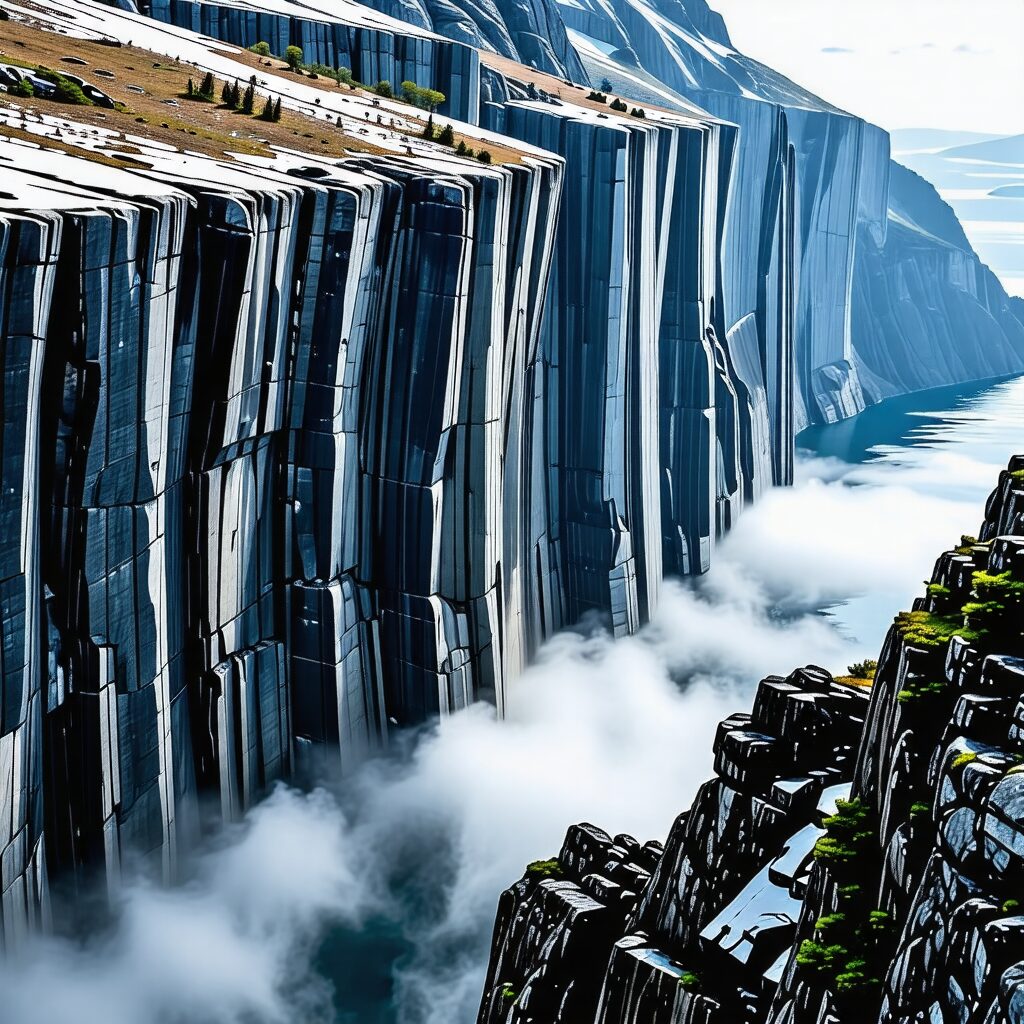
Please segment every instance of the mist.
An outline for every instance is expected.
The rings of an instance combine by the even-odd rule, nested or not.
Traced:
[[[635,637],[613,641],[597,623],[553,638],[510,691],[507,721],[496,722],[490,707],[477,706],[399,741],[390,756],[370,762],[343,786],[329,775],[310,794],[280,785],[236,827],[226,830],[194,857],[187,884],[169,891],[129,880],[117,898],[115,925],[83,945],[58,938],[32,940],[19,956],[0,964],[5,1021],[63,1024],[70,1019],[107,1024],[315,1024],[342,1021],[412,1024],[470,1024],[475,1018],[497,898],[531,860],[556,854],[567,826],[582,819],[641,839],[661,838],[711,770],[711,743],[717,721],[747,707],[759,678],[813,662],[836,672],[878,650],[887,622],[918,593],[937,553],[976,527],[999,462],[988,453],[937,444],[858,465],[818,457],[802,460],[795,486],[771,492],[743,514],[733,532],[715,551],[713,573],[697,581],[667,583],[652,623]],[[344,970],[350,956],[386,979],[383,993],[368,995],[364,968]]]

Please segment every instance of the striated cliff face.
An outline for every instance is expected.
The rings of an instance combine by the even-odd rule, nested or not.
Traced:
[[[89,112],[6,95],[0,105],[0,270],[3,652],[0,686],[0,840],[4,942],[49,918],[47,871],[73,883],[95,871],[116,885],[122,859],[142,851],[167,879],[201,827],[200,797],[211,796],[215,819],[238,817],[270,783],[328,759],[346,771],[387,742],[389,731],[487,700],[503,712],[508,684],[546,636],[594,611],[628,634],[650,617],[664,576],[707,570],[715,541],[762,489],[791,480],[794,431],[807,421],[852,415],[866,400],[914,387],[1009,372],[1024,366],[1024,339],[997,286],[918,188],[888,191],[886,137],[731,52],[721,19],[699,4],[665,11],[685,26],[663,68],[646,9],[562,11],[539,2],[492,21],[490,8],[401,7],[390,14],[345,1],[156,0],[111,5],[85,0],[4,1],[14,45],[94,69],[123,108]],[[485,164],[423,137],[426,115],[406,103],[290,72],[234,48],[264,40],[276,54],[300,44],[306,61],[349,67],[359,80],[438,87],[447,97],[438,118],[494,160]],[[633,39],[634,58],[598,64],[645,107],[621,111],[544,71],[576,76],[583,62],[578,16],[596,38]],[[284,126],[189,101],[185,81],[208,73],[284,103]],[[819,681],[821,714],[832,719],[859,694]],[[850,306],[851,289],[883,295],[867,322]],[[896,191],[902,235],[885,228]],[[722,882],[708,878],[708,913]],[[706,815],[732,796],[709,794]]]
[[[1024,868],[1021,811],[1024,771],[1024,456],[1016,456],[990,496],[980,534],[939,557],[925,595],[895,620],[880,655],[874,680],[838,679],[813,666],[761,681],[751,712],[722,721],[715,739],[715,775],[676,822],[664,844],[608,834],[588,823],[571,827],[556,859],[531,864],[523,878],[501,896],[479,1022],[632,1022],[650,1024],[888,1024],[924,1020],[940,1024],[1016,1024],[1024,1019],[1024,924],[1019,901]]]
[[[954,239],[934,226],[949,219],[949,211],[933,189],[890,160],[887,133],[839,109],[733,48],[723,19],[702,0],[644,0],[620,4],[607,0],[575,0],[554,5],[590,83],[638,101],[663,103],[682,96],[736,128],[723,147],[733,186],[722,212],[723,286],[715,326],[731,357],[743,427],[732,450],[722,447],[728,471],[741,477],[736,490],[748,495],[789,473],[784,440],[791,428],[846,418],[880,398],[972,377],[992,376],[996,365],[1020,365],[1024,331],[1001,286],[982,265],[959,229]],[[497,2],[497,13],[513,24],[521,12],[516,3]],[[980,334],[987,338],[983,354],[972,340]],[[568,57],[554,73],[573,72]],[[526,51],[512,54],[529,64]],[[506,56],[505,47],[487,46]]]

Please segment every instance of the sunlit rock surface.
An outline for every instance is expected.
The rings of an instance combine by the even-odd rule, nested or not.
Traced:
[[[676,822],[665,844],[609,835],[590,824],[572,826],[556,859],[534,863],[500,899],[480,1024],[537,1021],[735,1024],[997,1024],[1024,1022],[1024,920],[1020,900],[1024,855],[1024,456],[1016,456],[989,499],[981,531],[938,559],[925,596],[894,623],[881,653],[874,681],[833,678],[813,666],[761,681],[750,714],[737,714],[721,723],[714,744],[716,774]]]

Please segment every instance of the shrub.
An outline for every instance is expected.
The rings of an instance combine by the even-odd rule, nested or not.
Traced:
[[[611,101],[610,108],[618,112],[626,112],[628,109],[627,105],[620,99],[616,98]]]
[[[418,86],[413,81],[403,81],[402,86],[402,98],[407,102],[421,108],[432,112],[446,101],[446,95],[436,90]]]
[[[643,108],[636,107],[631,110],[631,116],[642,119],[646,118],[646,114]]]
[[[446,124],[441,130],[436,140],[443,145],[448,146],[454,146],[455,140],[454,130],[451,124]]]
[[[603,92],[607,93],[612,91],[613,86],[610,80],[605,76],[600,83],[600,88]]]
[[[17,96],[25,98],[31,98],[36,94],[31,82],[21,79],[13,86],[9,90],[11,94]]]
[[[858,858],[875,833],[869,826],[869,809],[859,797],[849,801],[838,800],[836,814],[825,818],[823,822],[827,834],[817,840],[813,852],[815,860],[839,867],[847,866]]]
[[[563,876],[563,871],[557,857],[552,859],[535,861],[527,865],[527,874],[535,878],[543,879],[550,878],[559,878]]]
[[[393,98],[394,95],[392,87],[389,81],[385,80],[380,80],[373,88],[374,93],[379,96],[385,98]]]
[[[591,90],[586,99],[601,103],[607,103],[607,95],[601,92],[595,90]]]
[[[303,52],[300,46],[291,45],[286,48],[284,57],[287,64],[291,70],[296,71],[300,70],[303,66]]]
[[[511,983],[506,982],[502,984],[500,992],[500,998],[504,1001],[510,1002],[516,1000],[517,994]]]
[[[268,57],[272,54],[269,45],[266,41],[260,41],[249,47],[250,51],[262,57]]]
[[[1000,910],[1004,913],[1010,913],[1015,911],[1021,906],[1018,900],[1011,898],[1003,902]]]
[[[492,155],[489,151],[481,150],[477,155],[477,160],[484,164],[490,164],[492,161]]]
[[[876,673],[878,665],[877,660],[869,659],[848,666],[848,672],[850,676],[860,679],[873,679]]]
[[[689,971],[684,971],[680,976],[678,980],[679,987],[689,992],[698,992],[701,987],[700,977],[695,972]]]
[[[92,100],[85,96],[80,86],[59,73],[40,67],[37,72],[39,77],[52,83],[55,87],[53,98],[56,102],[72,105],[87,106],[94,106]]]

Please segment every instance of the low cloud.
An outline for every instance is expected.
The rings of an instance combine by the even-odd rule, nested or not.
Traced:
[[[711,741],[716,721],[748,704],[759,677],[814,662],[836,671],[878,649],[893,600],[910,600],[940,550],[977,525],[980,499],[994,480],[994,466],[940,447],[857,468],[827,458],[803,460],[795,487],[769,493],[744,515],[715,553],[715,571],[703,579],[667,585],[654,621],[638,636],[615,641],[598,628],[557,636],[511,691],[506,722],[479,706],[401,741],[390,757],[369,763],[342,787],[332,778],[310,795],[282,786],[196,858],[189,884],[169,892],[138,883],[125,887],[114,928],[83,946],[59,939],[34,941],[20,958],[0,965],[5,1013],[24,1024],[185,1024],[318,1024],[339,1021],[410,1024],[470,1024],[475,1018],[497,897],[529,860],[554,854],[569,823],[586,820],[645,839],[661,838],[711,770]],[[859,596],[875,599],[885,593],[887,611],[861,634],[826,611]],[[370,1007],[359,971],[333,970],[347,959],[383,964],[388,987]],[[318,950],[329,931],[331,966]],[[325,975],[343,979],[334,993]]]
[[[845,47],[835,46],[822,47],[820,52],[827,54],[851,54],[856,52],[854,49]]]

